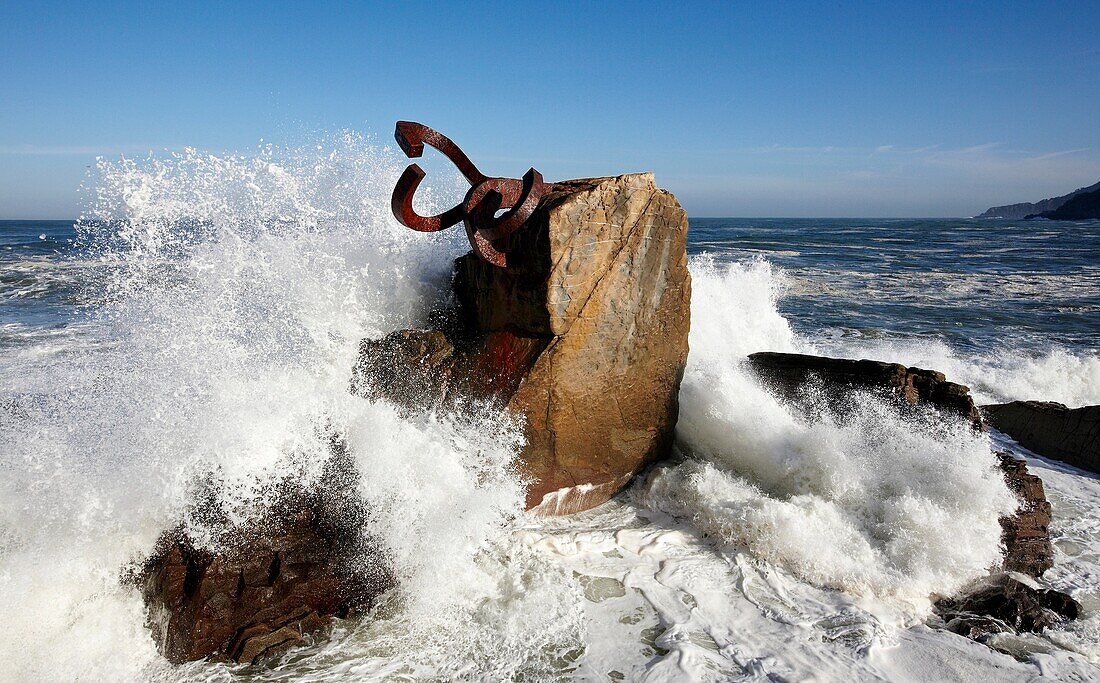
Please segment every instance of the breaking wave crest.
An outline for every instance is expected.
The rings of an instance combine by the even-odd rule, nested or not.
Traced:
[[[803,349],[775,308],[780,291],[771,267],[764,261],[718,265],[705,258],[693,261],[693,310],[691,352],[682,390],[678,439],[689,459],[683,464],[660,470],[651,478],[640,497],[647,505],[690,520],[703,532],[733,552],[743,551],[784,567],[811,583],[846,591],[921,602],[934,592],[950,593],[1000,560],[1000,516],[1015,508],[984,435],[974,434],[964,420],[947,420],[931,412],[916,420],[868,394],[851,395],[855,416],[840,423],[826,414],[813,423],[770,396],[742,363],[752,351]]]
[[[359,339],[421,322],[427,308],[445,291],[451,258],[465,250],[464,240],[452,234],[414,235],[391,217],[387,195],[403,165],[395,154],[347,134],[304,149],[264,148],[254,156],[216,156],[189,150],[169,158],[101,163],[95,199],[80,224],[81,238],[100,265],[89,293],[97,304],[87,320],[91,338],[44,363],[30,356],[6,369],[15,384],[5,390],[1,452],[5,476],[0,484],[0,563],[4,613],[12,614],[12,634],[0,652],[0,678],[68,679],[75,672],[102,678],[142,679],[163,667],[144,626],[140,596],[118,581],[122,568],[149,551],[158,534],[181,519],[201,532],[201,520],[187,518],[195,481],[216,480],[222,505],[240,518],[275,479],[292,475],[307,485],[321,474],[333,432],[342,435],[361,475],[359,487],[371,510],[371,529],[403,587],[391,600],[408,634],[418,614],[463,624],[473,608],[492,613],[496,591],[486,580],[481,553],[523,509],[523,487],[512,469],[520,433],[509,422],[470,414],[401,418],[391,406],[351,396],[347,388]],[[438,642],[458,653],[479,648],[482,660],[495,654],[484,630],[451,631],[461,642]],[[538,625],[544,641],[573,638],[569,621]],[[416,647],[391,657],[399,663]]]

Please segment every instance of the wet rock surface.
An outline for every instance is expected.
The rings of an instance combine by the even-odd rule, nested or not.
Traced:
[[[307,490],[286,483],[244,524],[232,528],[215,505],[202,511],[213,525],[224,529],[213,550],[197,543],[183,527],[164,533],[153,553],[131,577],[140,588],[146,604],[148,624],[162,654],[174,664],[208,657],[217,661],[256,663],[305,642],[308,634],[328,626],[334,617],[347,617],[366,610],[393,582],[368,538],[362,536],[367,510],[354,494],[350,478],[354,473],[347,461],[335,457],[320,486]]]
[[[878,392],[911,406],[930,405],[947,414],[965,417],[976,429],[984,429],[981,417],[970,396],[968,387],[947,381],[942,373],[878,361],[839,359],[798,354],[764,352],[750,355],[747,361],[769,389],[781,398],[808,410],[823,399],[833,411],[844,413],[849,408],[845,402],[849,391],[856,389]],[[1041,479],[1027,472],[1026,462],[998,452],[997,456],[1007,484],[1020,500],[1021,505],[1016,514],[1000,519],[1006,551],[1004,569],[1038,577],[1053,565],[1053,550],[1049,534],[1051,507],[1046,498]]]
[[[1001,451],[997,456],[1007,484],[1020,500],[1020,507],[1015,515],[1004,517],[1000,520],[1005,548],[1004,568],[1038,578],[1054,564],[1054,550],[1050,539],[1049,528],[1052,516],[1051,505],[1046,497],[1042,482],[1039,477],[1028,472],[1026,463]]]
[[[929,405],[945,413],[959,415],[967,419],[975,428],[984,429],[982,419],[966,386],[947,381],[943,373],[879,361],[842,359],[792,353],[762,352],[748,355],[748,364],[771,390],[780,397],[804,405],[812,395],[815,384],[820,383],[827,386],[826,398],[833,410],[845,413],[844,396],[837,388],[869,390],[893,397],[908,405]]]
[[[690,296],[686,251],[687,219],[675,196],[655,186],[651,173],[559,182],[523,227],[512,235],[508,269],[497,268],[468,253],[456,261],[454,279],[455,307],[444,330],[400,330],[381,340],[364,340],[352,387],[362,395],[387,398],[408,409],[428,409],[470,398],[494,401],[524,421],[526,442],[518,466],[530,483],[527,506],[545,514],[564,514],[590,508],[611,498],[643,467],[669,454],[678,413],[678,390],[686,362]]]
[[[981,641],[996,633],[1040,632],[1047,628],[1061,625],[1078,617],[1081,605],[1066,593],[1035,587],[1009,574],[999,574],[973,587],[961,596],[938,600],[934,606],[935,611],[943,620],[948,630]]]
[[[982,410],[991,425],[1035,453],[1095,472],[1100,473],[1100,406],[1088,406],[1072,409],[1060,403],[1032,401],[1017,401],[1012,403],[982,406]]]

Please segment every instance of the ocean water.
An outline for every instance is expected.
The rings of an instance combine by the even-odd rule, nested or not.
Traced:
[[[305,147],[222,157],[191,150],[163,158],[100,163],[85,215],[75,222],[0,221],[0,605],[8,624],[0,650],[1,680],[836,680],[1088,680],[1100,675],[1100,479],[1027,453],[999,433],[983,436],[941,416],[904,417],[869,396],[853,396],[859,408],[849,422],[807,421],[767,395],[741,365],[746,354],[765,349],[891,360],[939,370],[972,387],[980,403],[1033,397],[1080,405],[1100,403],[1100,224],[955,220],[692,219],[691,223],[692,327],[675,456],[603,507],[567,518],[534,518],[523,513],[523,486],[509,464],[522,444],[516,426],[473,410],[403,419],[390,405],[349,396],[346,384],[360,338],[419,324],[446,290],[450,261],[467,247],[457,230],[428,236],[403,229],[389,215],[389,191],[405,162],[397,152],[344,133]],[[226,506],[241,511],[276,477],[318,477],[331,428],[343,433],[362,476],[358,489],[376,512],[369,524],[400,584],[368,619],[340,624],[311,645],[260,667],[236,667],[200,662],[172,668],[160,658],[145,627],[141,599],[118,577],[171,523],[185,519],[194,481],[215,478]],[[929,595],[953,592],[1000,560],[998,517],[1016,506],[994,467],[994,448],[1015,449],[1043,479],[1055,510],[1056,565],[1045,580],[1084,602],[1084,619],[1038,636],[999,638],[996,650],[945,632],[930,614]],[[425,201],[439,205],[455,188],[445,181]]]

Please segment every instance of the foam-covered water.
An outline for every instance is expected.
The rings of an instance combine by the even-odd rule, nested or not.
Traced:
[[[904,418],[869,396],[855,396],[850,420],[807,422],[764,393],[741,363],[754,350],[788,350],[872,357],[939,369],[988,398],[1055,398],[1070,403],[1100,402],[1100,367],[1087,329],[1052,338],[1018,311],[1002,323],[1004,346],[983,346],[995,324],[985,320],[963,344],[958,329],[917,329],[920,307],[899,309],[896,327],[867,324],[876,315],[854,305],[860,266],[797,269],[798,259],[704,223],[693,244],[693,285],[691,353],[682,391],[677,454],[607,506],[566,519],[535,519],[522,513],[523,487],[510,466],[520,444],[516,426],[470,411],[409,418],[346,391],[359,339],[417,323],[444,292],[451,259],[467,248],[456,230],[433,236],[405,231],[389,216],[388,193],[405,160],[348,133],[299,150],[265,147],[250,155],[216,156],[190,150],[164,159],[102,163],[77,234],[60,225],[4,224],[0,271],[0,377],[0,603],[8,630],[0,645],[0,680],[102,680],[593,679],[597,680],[872,679],[908,680],[1095,676],[1100,650],[1100,525],[1095,524],[1100,483],[1078,471],[1033,461],[1052,495],[1059,560],[1049,580],[1085,602],[1086,618],[1071,628],[1003,645],[1015,658],[926,625],[929,594],[950,592],[1000,560],[998,517],[1015,505],[994,467],[989,439],[943,417]],[[182,518],[201,534],[202,520],[187,517],[195,482],[214,479],[224,503],[239,515],[277,477],[317,477],[333,433],[342,434],[361,474],[359,489],[373,511],[369,525],[400,585],[366,620],[342,623],[315,643],[264,666],[237,668],[200,662],[172,668],[160,658],[145,627],[140,597],[118,579],[125,566],[148,551],[159,532]],[[877,281],[885,306],[921,279],[893,283]],[[874,249],[880,234],[864,226],[852,239]],[[807,233],[787,240],[786,252],[806,252]],[[837,316],[847,305],[856,323],[839,324]]]

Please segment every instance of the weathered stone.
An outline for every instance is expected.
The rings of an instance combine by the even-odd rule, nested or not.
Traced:
[[[945,413],[964,416],[976,429],[985,429],[981,417],[966,386],[947,381],[945,376],[939,372],[878,361],[841,359],[789,353],[763,352],[749,355],[748,362],[753,369],[778,396],[803,404],[815,380],[836,387],[885,392],[900,399],[907,405],[927,404]],[[834,401],[831,407],[844,410],[839,401]],[[834,393],[834,397],[841,400],[843,395]]]
[[[650,173],[558,183],[519,232],[513,234],[508,269],[497,268],[470,254],[456,260],[454,286],[458,306],[453,327],[444,334],[434,331],[400,331],[380,341],[365,341],[352,386],[366,396],[385,396],[409,409],[425,409],[471,397],[496,401],[525,422],[526,442],[518,467],[529,481],[528,506],[543,514],[564,514],[592,507],[615,495],[641,468],[669,453],[678,412],[678,391],[687,355],[690,291],[686,254],[687,216],[672,195],[656,187]]]
[[[992,426],[1011,437],[1026,448],[1043,456],[1062,461],[1077,467],[1100,473],[1100,405],[1071,409],[1060,403],[1031,401],[1018,401],[1005,404],[983,406],[982,410]]]
[[[1051,505],[1046,498],[1042,482],[1039,477],[1029,473],[1025,462],[1013,457],[1007,453],[1001,452],[996,454],[1004,474],[1006,483],[1021,502],[1016,514],[1001,518],[1002,537],[1005,548],[1004,568],[1009,571],[1017,571],[1037,578],[1054,565],[1054,552],[1049,533],[1052,512]]]
[[[243,525],[232,528],[222,519],[217,524],[224,529],[215,552],[198,546],[182,527],[163,535],[153,554],[133,576],[143,593],[150,627],[164,657],[175,663],[205,658],[245,663],[267,658],[305,640],[304,636],[325,626],[334,618],[368,608],[378,595],[389,587],[392,580],[363,532],[367,511],[353,494],[351,463],[340,452],[335,455],[319,486],[307,491],[289,483],[281,488]],[[217,510],[205,513],[218,517]]]
[[[1077,618],[1080,610],[1080,604],[1067,594],[1058,591],[1033,587],[1007,574],[999,574],[981,582],[956,597],[937,600],[934,604],[935,611],[945,622],[949,630],[979,640],[997,632],[1038,632]]]

